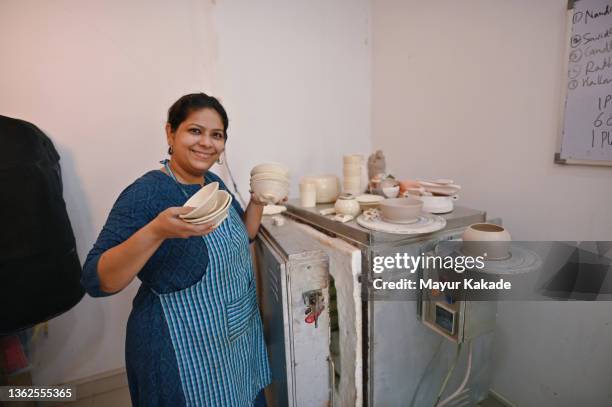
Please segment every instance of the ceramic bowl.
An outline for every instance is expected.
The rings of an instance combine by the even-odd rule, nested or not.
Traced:
[[[411,223],[415,221],[421,213],[423,202],[413,198],[394,198],[392,199],[388,199],[381,201],[379,206],[383,220],[393,223],[405,224],[406,223]]]
[[[398,196],[400,188],[399,186],[394,186],[392,187],[388,187],[382,188],[383,194],[388,198],[395,198]]]
[[[207,184],[186,201],[183,206],[188,207],[194,207],[194,209],[187,214],[179,215],[180,218],[187,219],[195,219],[204,216],[211,211],[211,210],[217,203],[216,199],[219,186],[219,182],[213,182],[208,184]]]
[[[323,175],[319,176],[313,176],[305,177],[304,180],[306,182],[312,182],[316,184],[316,189],[317,203],[333,203],[337,198],[339,194],[340,186],[340,182],[338,177],[334,175]]]
[[[277,163],[264,163],[255,166],[251,171],[250,175],[252,176],[261,173],[275,173],[285,175],[283,176],[289,177],[289,171],[287,167],[281,164]]]
[[[423,211],[435,214],[440,214],[447,213],[451,212],[454,208],[454,202],[457,198],[457,196],[420,196],[417,198],[423,202]]]
[[[220,190],[217,191],[216,204],[207,214],[198,218],[188,218],[182,219],[187,222],[195,224],[199,224],[206,223],[228,208],[231,203],[232,199],[231,195],[226,191]]]
[[[500,260],[507,259],[510,255],[510,247],[511,237],[509,232],[503,227],[498,225],[487,223],[477,223],[469,226],[464,232],[462,236],[462,251],[466,254],[474,256],[484,256],[488,260]]]
[[[283,177],[272,177],[268,176],[262,177],[258,177],[257,175],[253,177],[251,177],[251,183],[255,182],[259,182],[270,181],[279,182],[288,186],[289,186],[289,181],[287,178]]]
[[[431,187],[425,187],[426,191],[437,194],[441,195],[452,196],[458,193],[461,188],[460,187],[458,188],[451,185],[445,185],[447,186]]]
[[[289,192],[289,182],[266,179],[264,180],[255,180],[251,182],[251,188],[256,197],[263,202],[270,204],[275,204],[279,202],[287,196]]]
[[[357,200],[362,210],[377,208],[379,206],[380,202],[384,200],[385,198],[379,195],[367,194],[363,194],[356,197]]]
[[[228,214],[229,207],[225,209],[227,210],[222,211],[210,219],[207,220],[202,222],[196,223],[194,224],[198,224],[211,223],[216,227],[217,227],[227,218]]]
[[[288,182],[289,182],[289,177],[283,174],[271,172],[261,172],[263,173],[258,173],[252,176],[251,177],[252,181],[254,178],[255,180],[264,179],[273,179],[284,180]]]

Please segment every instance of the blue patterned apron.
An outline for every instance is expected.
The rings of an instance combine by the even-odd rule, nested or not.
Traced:
[[[208,250],[209,262],[205,273],[200,281],[189,287],[175,292],[164,294],[155,293],[160,299],[177,359],[181,384],[187,406],[251,406],[257,395],[271,380],[258,305],[247,232],[243,222],[235,208],[231,204],[228,217],[212,232],[202,238]],[[189,195],[183,190],[166,162],[164,162],[167,172],[181,189],[187,199]]]

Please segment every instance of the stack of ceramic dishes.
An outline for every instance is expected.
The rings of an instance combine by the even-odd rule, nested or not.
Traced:
[[[285,166],[275,163],[265,163],[255,166],[251,171],[251,178],[250,183],[251,189],[259,201],[269,204],[276,204],[288,196],[290,183],[289,171]]]
[[[190,198],[184,205],[186,207],[193,207],[193,211],[179,216],[188,223],[199,224],[212,223],[216,228],[227,218],[232,199],[231,195],[227,191],[219,190],[219,182],[213,182],[206,185]]]
[[[418,181],[421,187],[423,187],[426,191],[436,195],[451,196],[456,195],[461,188],[461,185],[454,184],[453,180],[447,179],[438,179],[434,181]]]
[[[363,156],[358,154],[352,154],[343,156],[343,192],[358,195],[363,192],[362,185]]]

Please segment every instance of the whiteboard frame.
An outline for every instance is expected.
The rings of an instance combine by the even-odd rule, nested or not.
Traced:
[[[564,124],[567,99],[567,76],[569,60],[569,55],[571,51],[570,43],[573,30],[573,22],[574,4],[577,0],[568,0],[566,18],[566,31],[565,50],[563,62],[563,84],[561,90],[560,117],[558,130],[557,133],[557,148],[554,157],[554,163],[562,165],[576,165],[599,166],[608,166],[612,167],[612,160],[584,160],[562,159],[560,155],[563,140]]]

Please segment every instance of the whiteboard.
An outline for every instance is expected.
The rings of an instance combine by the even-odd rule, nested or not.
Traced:
[[[577,0],[570,4],[569,16],[570,32],[568,50],[566,92],[560,148],[556,158],[556,162],[601,165],[612,165],[612,0]]]

